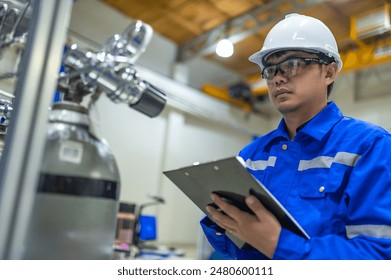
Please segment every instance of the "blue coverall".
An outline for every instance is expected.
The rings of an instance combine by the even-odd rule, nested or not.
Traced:
[[[391,259],[391,135],[386,130],[367,122],[344,116],[334,102],[330,102],[324,109],[298,130],[293,140],[290,141],[283,119],[276,130],[258,138],[245,147],[239,154],[244,160],[249,171],[259,180],[266,185],[271,192],[302,226],[311,238],[301,237],[286,229],[282,229],[273,259]],[[200,222],[207,238],[218,254],[227,259],[265,259],[264,255],[247,244],[243,249],[238,249],[216,224],[206,217]]]

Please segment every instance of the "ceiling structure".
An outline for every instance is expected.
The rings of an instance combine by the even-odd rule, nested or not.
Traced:
[[[293,12],[313,16],[323,21],[332,31],[336,39],[344,64],[344,71],[353,71],[390,61],[391,45],[391,38],[389,18],[391,1],[381,0],[168,0],[103,0],[108,4],[132,18],[139,19],[151,25],[154,31],[176,43],[178,47],[177,61],[184,61],[197,57],[201,57],[215,62],[237,73],[250,83],[254,81],[254,77],[259,78],[259,70],[258,66],[248,61],[249,56],[260,49],[262,43],[271,27],[286,15]],[[234,44],[234,55],[228,58],[223,58],[216,55],[214,51],[217,41],[223,38],[229,38]],[[219,98],[217,89],[208,87],[205,91]],[[257,89],[251,88],[255,94],[265,94],[265,87]]]

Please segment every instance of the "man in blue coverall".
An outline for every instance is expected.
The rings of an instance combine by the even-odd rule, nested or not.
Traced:
[[[225,214],[210,206],[206,207],[212,219],[205,218],[200,222],[207,238],[218,254],[224,258],[235,259],[391,259],[391,135],[385,130],[375,125],[342,115],[336,104],[327,100],[342,63],[335,39],[328,27],[315,18],[291,13],[274,26],[268,34],[261,50],[250,57],[250,61],[258,64],[262,70],[262,76],[267,82],[270,100],[283,117],[278,127],[273,131],[257,139],[245,147],[239,154],[246,163],[247,169],[264,184],[307,232],[310,239],[298,235],[282,227],[276,218],[253,195],[246,196],[246,203],[254,211],[255,215],[244,212],[215,195],[211,198]],[[245,241],[246,245],[239,250],[225,234],[226,230]]]

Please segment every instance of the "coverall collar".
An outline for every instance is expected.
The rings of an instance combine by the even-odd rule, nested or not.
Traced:
[[[332,128],[343,116],[341,111],[335,103],[331,101],[328,105],[309,121],[300,127],[298,129],[295,139],[304,133],[310,136],[319,141],[321,141],[323,138]],[[284,138],[289,139],[289,135],[285,125],[284,119],[282,119],[273,134],[273,139],[280,137]]]

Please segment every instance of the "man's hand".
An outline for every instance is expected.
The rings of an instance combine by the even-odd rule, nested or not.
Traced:
[[[251,195],[246,197],[246,203],[255,214],[253,215],[243,211],[225,201],[215,194],[211,194],[212,201],[226,214],[220,212],[211,206],[207,206],[207,210],[211,215],[213,220],[221,227],[248,243],[268,257],[272,258],[274,254],[278,241],[281,230],[281,225],[272,213],[265,208],[255,196]]]

